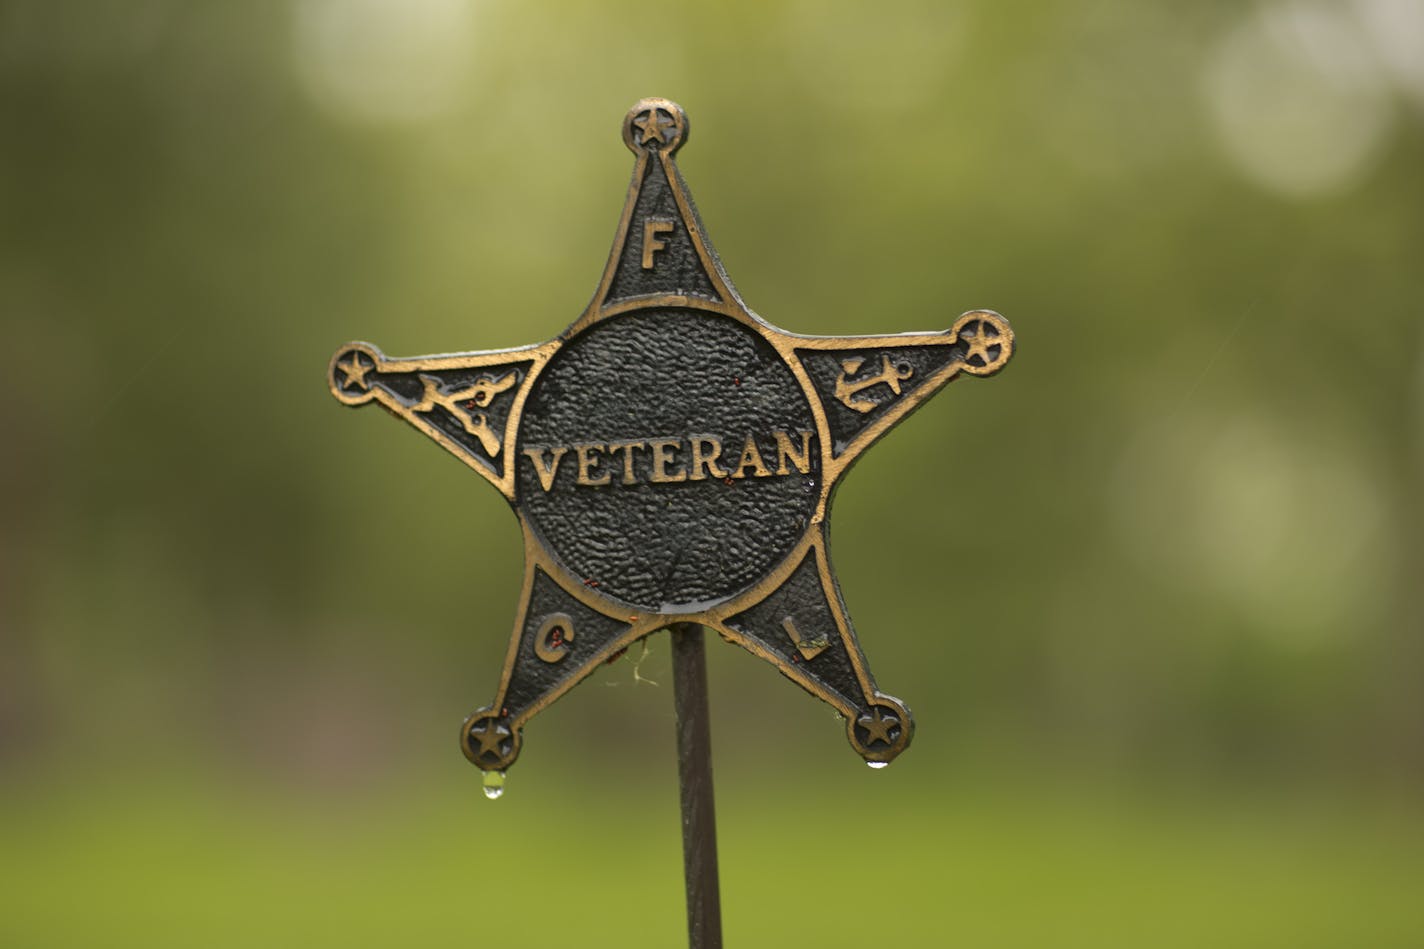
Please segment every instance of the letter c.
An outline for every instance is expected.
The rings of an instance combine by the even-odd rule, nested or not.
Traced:
[[[537,657],[548,663],[556,663],[564,659],[569,651],[569,645],[575,638],[575,631],[572,618],[564,613],[555,613],[548,616],[540,627],[534,638],[534,647]]]

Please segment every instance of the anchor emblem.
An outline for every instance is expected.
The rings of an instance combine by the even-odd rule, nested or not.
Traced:
[[[861,394],[864,390],[882,383],[888,385],[896,397],[902,393],[900,383],[913,375],[913,368],[905,363],[894,365],[889,354],[882,354],[880,372],[852,382],[852,378],[866,361],[862,356],[845,359],[841,362],[842,372],[835,381],[834,395],[844,406],[865,414],[881,404]]]
[[[500,449],[500,441],[491,428],[484,413],[467,411],[460,403],[471,403],[473,407],[487,407],[497,395],[513,387],[517,379],[517,373],[512,370],[496,380],[484,375],[471,386],[449,393],[441,391],[441,379],[421,373],[420,378],[424,386],[421,400],[409,408],[413,412],[428,412],[439,406],[444,408],[461,423],[466,432],[478,438],[487,453],[492,457],[496,457]]]

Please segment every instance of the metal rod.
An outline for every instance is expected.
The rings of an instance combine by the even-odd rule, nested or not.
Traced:
[[[688,928],[690,949],[721,949],[722,942],[709,713],[704,632],[698,624],[682,623],[671,626],[674,685]]]

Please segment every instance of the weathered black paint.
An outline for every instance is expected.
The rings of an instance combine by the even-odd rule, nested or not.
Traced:
[[[735,455],[747,434],[756,437],[764,457],[775,465],[776,447],[769,433],[817,428],[804,392],[783,359],[761,336],[731,318],[690,309],[663,308],[637,311],[603,321],[568,341],[534,381],[523,415],[517,448],[517,488],[526,518],[553,555],[573,574],[602,594],[648,612],[691,612],[726,599],[750,587],[790,553],[807,529],[818,500],[820,471],[819,446],[812,438],[809,473],[767,478],[685,480],[680,483],[590,486],[576,485],[577,467],[566,459],[559,467],[552,490],[544,491],[524,447],[635,440],[666,436],[712,435],[723,439],[727,451]]]

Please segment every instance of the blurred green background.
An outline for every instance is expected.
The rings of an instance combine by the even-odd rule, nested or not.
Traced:
[[[667,636],[603,671],[533,722],[504,799],[488,803],[456,744],[457,725],[495,688],[521,580],[519,531],[499,495],[428,440],[377,412],[348,413],[324,389],[326,359],[346,339],[371,339],[396,356],[546,340],[578,315],[598,279],[632,168],[618,125],[637,97],[665,95],[686,106],[695,132],[680,162],[729,271],[750,305],[780,327],[825,335],[945,328],[967,308],[993,307],[1013,321],[1022,349],[1001,378],[956,384],[865,457],[837,495],[835,553],[845,597],[880,685],[916,709],[916,744],[884,773],[864,768],[832,713],[739,649],[710,642],[726,933],[737,946],[1418,947],[1424,943],[1424,9],[1410,0],[1236,2],[518,3],[511,0],[314,0],[244,3],[1,1],[0,41],[0,944],[7,946],[677,946],[684,930]]]

